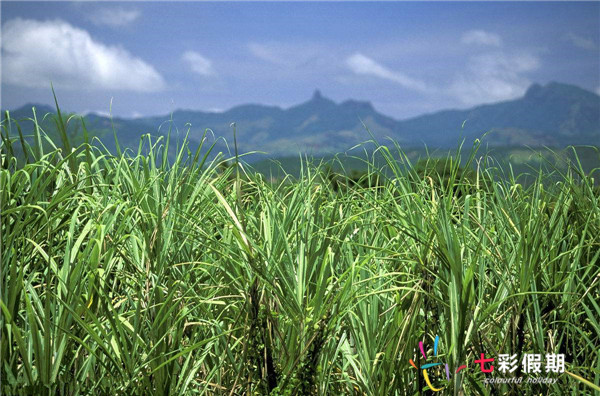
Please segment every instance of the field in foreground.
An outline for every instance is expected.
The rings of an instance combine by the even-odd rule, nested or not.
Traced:
[[[418,171],[382,146],[386,172],[373,167],[357,181],[331,176],[325,168],[306,164],[299,177],[275,185],[229,160],[230,167],[181,145],[176,161],[166,161],[164,141],[154,142],[147,153],[107,153],[86,145],[48,150],[40,131],[25,150],[26,164],[16,166],[11,140],[3,133],[0,179],[2,276],[1,364],[3,394],[158,394],[279,395],[332,394],[404,395],[431,392],[422,373],[410,364],[447,363],[452,373],[448,381],[441,364],[428,370],[431,386],[442,389],[441,394],[593,394],[600,391],[600,195],[590,176],[574,165],[547,184],[543,172],[528,187],[504,176],[474,151],[465,168],[475,168],[473,172],[462,171],[455,159]],[[475,361],[481,354],[498,359],[500,354],[565,354],[565,373],[527,374],[519,366],[512,376],[556,378],[555,384],[485,385],[484,379],[504,375],[482,373]],[[460,364],[468,366],[455,375]]]

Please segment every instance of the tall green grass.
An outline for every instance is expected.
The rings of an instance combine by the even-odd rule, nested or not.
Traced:
[[[378,147],[386,162],[383,169],[372,163],[365,177],[375,180],[338,189],[330,183],[324,165],[303,164],[301,177],[273,185],[244,165],[218,166],[228,160],[203,146],[193,151],[187,138],[177,144],[162,138],[143,137],[137,152],[110,153],[91,141],[73,148],[66,139],[52,143],[40,128],[26,138],[8,116],[2,125],[1,214],[1,374],[3,394],[139,394],[281,395],[334,394],[401,395],[429,392],[421,374],[408,363],[424,364],[417,346],[421,340],[431,357],[434,337],[440,335],[439,358],[453,369],[464,363],[470,367],[449,381],[432,371],[435,385],[444,388],[443,394],[591,394],[600,391],[600,197],[591,177],[574,164],[555,182],[545,183],[546,174],[539,173],[534,184],[523,188],[517,175],[505,176],[474,148],[466,164],[474,173],[461,172],[459,159],[448,157],[443,177],[437,172],[417,172],[398,148]],[[472,361],[482,352],[497,359],[498,353],[565,353],[568,373],[559,376],[556,385],[486,385]],[[59,114],[56,127],[64,132],[67,124]]]

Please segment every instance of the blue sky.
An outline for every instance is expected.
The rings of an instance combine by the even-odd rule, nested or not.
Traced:
[[[108,112],[111,100],[113,115],[128,116],[166,114],[178,108],[220,111],[245,103],[260,103],[287,107],[308,100],[315,89],[338,102],[350,98],[371,101],[378,111],[400,119],[446,108],[461,108],[520,97],[531,83],[566,82],[600,93],[600,2],[391,2],[211,3],[189,2],[1,2],[2,39],[2,108],[14,108],[30,102],[52,103],[50,80],[54,85],[62,108],[78,112]]]

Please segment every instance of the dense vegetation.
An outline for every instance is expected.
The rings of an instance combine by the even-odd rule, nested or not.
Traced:
[[[600,197],[592,179],[575,164],[562,173],[558,182],[546,183],[546,173],[537,173],[535,182],[524,187],[516,177],[498,170],[474,148],[468,160],[452,159],[412,168],[401,152],[380,146],[386,169],[370,166],[368,172],[344,184],[323,165],[305,164],[300,177],[272,184],[231,158],[229,166],[221,166],[226,158],[210,156],[210,147],[191,152],[184,140],[174,161],[167,161],[169,139],[144,137],[138,152],[108,152],[84,143],[73,149],[64,133],[62,142],[49,142],[38,128],[31,139],[20,138],[6,120],[2,126],[1,213],[1,373],[3,394],[174,394],[263,395],[346,394],[397,395],[418,394],[427,389],[423,376],[408,363],[424,364],[417,346],[421,340],[430,358],[436,334],[440,337],[438,359],[453,368],[465,363],[469,367],[449,380],[432,369],[434,384],[444,388],[443,394],[591,394],[600,391]],[[565,353],[567,370],[555,384],[487,385],[472,361],[483,352],[495,358],[500,353]],[[23,146],[23,162],[17,162],[17,146]],[[56,120],[58,130],[67,130],[60,115]]]

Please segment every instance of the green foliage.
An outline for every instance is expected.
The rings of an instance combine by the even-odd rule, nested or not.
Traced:
[[[526,187],[482,159],[475,163],[475,150],[464,162],[458,158],[412,166],[408,158],[385,147],[378,148],[386,162],[380,169],[371,162],[366,173],[344,180],[345,189],[328,182],[328,169],[304,163],[300,178],[275,184],[245,170],[245,164],[211,155],[211,147],[191,151],[187,138],[173,149],[170,138],[155,140],[143,136],[137,151],[125,150],[120,156],[86,143],[76,145],[56,144],[38,128],[29,145],[8,132],[15,124],[3,122],[0,184],[1,216],[1,373],[3,394],[138,394],[277,395],[336,394],[397,395],[420,394],[426,386],[420,373],[408,364],[410,358],[419,363],[418,341],[423,341],[431,357],[434,335],[440,335],[440,358],[454,368],[463,363],[472,367],[450,381],[434,380],[448,394],[490,394],[472,360],[480,353],[565,353],[569,374],[560,375],[554,385],[497,385],[496,394],[591,394],[600,384],[600,248],[600,198],[590,175],[575,165],[561,171],[559,182],[546,183],[543,171]],[[24,162],[18,164],[14,146],[22,145]],[[175,161],[167,161],[164,152],[175,151]],[[51,148],[34,142],[52,142]]]
[[[353,188],[357,189],[366,188],[378,188],[383,186],[383,182],[381,177],[379,174],[365,171],[351,170],[349,175],[345,175],[344,173],[334,172],[330,166],[326,166],[323,172],[323,178],[334,192],[348,192],[349,189]]]

